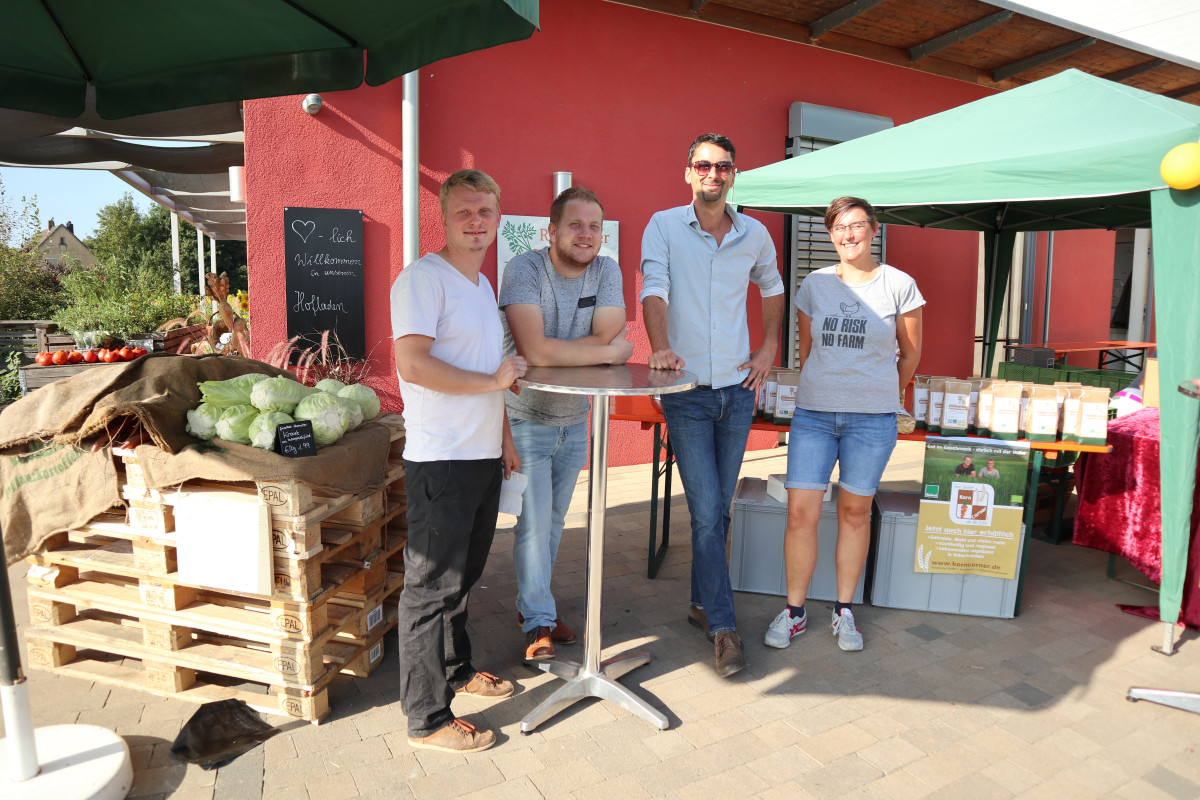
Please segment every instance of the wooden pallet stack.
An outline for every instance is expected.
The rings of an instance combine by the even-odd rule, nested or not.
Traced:
[[[136,454],[123,453],[122,496],[128,507],[93,519],[88,525],[56,536],[43,553],[30,558],[28,593],[32,626],[26,633],[31,667],[198,702],[238,697],[257,710],[318,722],[329,713],[328,686],[338,673],[367,677],[382,663],[384,636],[396,626],[396,601],[403,584],[402,549],[407,538],[403,465],[403,423],[396,414],[379,419],[393,430],[386,482],[381,488],[335,496],[325,495],[298,481],[183,485],[188,493],[241,491],[254,494],[269,510],[273,586],[270,594],[248,595],[180,580],[172,492],[147,489]]]

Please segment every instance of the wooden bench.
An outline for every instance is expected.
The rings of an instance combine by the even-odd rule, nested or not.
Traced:
[[[57,324],[49,320],[0,320],[0,363],[5,362],[11,352],[21,352],[23,364],[31,362],[38,352],[74,346],[74,339],[68,334],[57,332]]]

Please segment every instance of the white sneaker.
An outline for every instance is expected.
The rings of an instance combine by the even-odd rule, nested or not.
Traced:
[[[840,616],[834,611],[832,619],[832,633],[838,637],[838,646],[844,651],[861,651],[863,647],[863,637],[855,623],[853,614],[850,609],[843,609]]]
[[[790,640],[806,630],[807,616],[806,612],[799,617],[792,617],[789,608],[785,607],[770,625],[763,639],[766,645],[777,648],[785,648],[790,644]]]

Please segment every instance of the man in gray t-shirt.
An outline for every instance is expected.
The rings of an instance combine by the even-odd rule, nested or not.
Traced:
[[[577,366],[625,363],[633,352],[628,339],[620,269],[614,260],[598,254],[603,241],[603,208],[594,193],[579,186],[561,192],[551,207],[548,248],[520,254],[505,266],[498,299],[505,330],[505,355],[521,354],[531,366]],[[505,399],[513,440],[521,461],[521,471],[528,479],[515,532],[514,559],[518,583],[517,610],[526,641],[526,661],[553,659],[554,645],[575,642],[575,635],[558,617],[550,585],[565,518],[579,473],[587,459],[588,397],[526,390],[519,395],[506,392]]]

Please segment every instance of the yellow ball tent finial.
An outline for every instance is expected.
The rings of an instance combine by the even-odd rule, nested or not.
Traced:
[[[1182,190],[1190,190],[1200,185],[1200,142],[1188,142],[1172,148],[1166,155],[1160,164],[1160,173],[1166,184],[1172,188]]]

